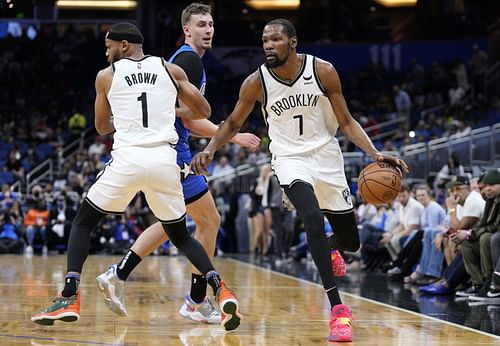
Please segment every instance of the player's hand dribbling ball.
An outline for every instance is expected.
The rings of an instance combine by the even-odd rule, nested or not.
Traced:
[[[358,179],[358,189],[363,199],[368,203],[376,205],[388,204],[396,198],[400,191],[402,173],[400,169],[388,163],[378,161],[367,165],[360,173]]]

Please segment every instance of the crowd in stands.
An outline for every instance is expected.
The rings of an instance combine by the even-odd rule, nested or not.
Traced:
[[[0,40],[0,70],[2,77],[0,84],[0,113],[1,117],[0,128],[0,184],[5,183],[11,184],[18,180],[23,182],[26,173],[32,169],[43,160],[54,157],[57,150],[79,136],[81,132],[87,125],[88,121],[82,114],[91,115],[93,110],[93,82],[97,70],[105,66],[103,41],[94,35],[93,31],[77,30],[70,26],[62,33],[58,32],[58,26],[47,24],[42,26],[37,37],[32,40],[25,36],[17,38],[10,37]]]
[[[92,126],[93,81],[96,71],[105,64],[103,42],[90,31],[78,31],[70,27],[58,36],[54,27],[44,25],[36,39],[10,38],[0,41],[0,68],[3,78],[0,88],[0,168],[0,253],[46,254],[64,252],[76,210],[110,156],[112,137],[95,137],[93,143],[83,143],[81,133]],[[404,184],[397,199],[392,205],[375,206],[364,203],[358,195],[356,207],[362,246],[359,256],[364,270],[381,270],[394,279],[421,286],[421,291],[430,294],[454,294],[488,300],[500,297],[500,237],[497,232],[500,226],[500,172],[490,171],[477,179],[467,179],[464,168],[453,155],[431,184],[413,187]],[[488,57],[478,48],[473,46],[470,61],[435,62],[429,71],[414,60],[409,71],[398,73],[388,71],[380,64],[374,64],[358,72],[342,76],[344,90],[352,113],[365,128],[396,118],[403,118],[403,131],[375,143],[380,150],[397,151],[404,145],[459,133],[466,135],[474,127],[500,121],[500,101],[498,97],[485,99],[482,88]],[[247,126],[263,140],[258,152],[250,152],[234,144],[228,144],[218,152],[209,172],[215,178],[210,184],[221,218],[218,246],[220,252],[250,253],[263,260],[272,260],[278,265],[308,257],[307,241],[302,223],[296,212],[284,207],[282,191],[269,166],[268,139],[261,117],[257,112]],[[122,216],[110,216],[92,233],[91,252],[123,253],[144,229],[154,221],[143,195],[138,194]],[[24,190],[27,174],[46,158],[55,161],[55,173]],[[213,99],[214,120],[223,120],[230,109],[227,98]],[[62,148],[74,140],[80,140],[84,145],[62,162],[59,156]],[[226,77],[223,84],[215,77],[208,82],[237,91],[236,78]],[[236,168],[244,163],[257,169],[252,173],[233,179]],[[191,144],[194,152],[204,147],[207,139],[192,138]],[[165,244],[158,253],[172,253],[176,250]],[[372,128],[368,133],[373,138],[382,134],[380,129]],[[23,187],[15,192],[10,188],[17,180]],[[421,117],[421,111],[436,106],[436,110]],[[348,152],[356,149],[347,142],[343,149]],[[325,222],[327,236],[335,231]],[[415,136],[409,136],[409,129],[414,129]]]
[[[383,270],[391,279],[402,280],[406,283],[420,286],[420,292],[431,295],[454,295],[468,298],[472,301],[481,301],[494,304],[500,304],[500,264],[499,260],[500,246],[500,171],[492,169],[471,180],[466,176],[454,176],[445,186],[447,197],[443,206],[433,201],[431,189],[426,185],[417,186],[413,189],[406,185],[402,186],[401,191],[396,202],[389,206],[358,208],[358,212],[360,219],[366,215],[359,212],[368,208],[372,209],[370,219],[362,218],[361,229],[361,249],[363,270]],[[380,214],[385,215],[385,222],[380,223]]]

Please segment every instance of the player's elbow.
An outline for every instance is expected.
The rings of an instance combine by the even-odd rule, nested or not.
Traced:
[[[113,128],[112,124],[107,124],[100,122],[96,122],[95,125],[96,130],[99,135],[103,136],[111,133],[114,132],[114,126]]]

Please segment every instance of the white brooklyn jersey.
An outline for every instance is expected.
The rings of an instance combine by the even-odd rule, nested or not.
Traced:
[[[333,141],[338,145],[338,140],[334,137],[338,127],[338,122],[330,102],[319,80],[316,69],[316,60],[314,56],[304,54],[300,71],[293,81],[284,81],[278,78],[265,64],[259,67],[260,75],[264,90],[264,100],[262,106],[263,115],[268,126],[268,132],[270,140],[270,152],[274,155],[291,155],[303,153],[317,149]]]
[[[175,117],[175,106],[177,94],[177,87],[170,75],[167,71],[162,58],[154,56],[147,56],[140,60],[134,60],[127,58],[121,59],[113,64],[114,70],[113,78],[108,97],[113,116],[113,122],[115,129],[113,149],[129,146],[143,146],[173,144],[177,143],[178,137],[174,127]]]

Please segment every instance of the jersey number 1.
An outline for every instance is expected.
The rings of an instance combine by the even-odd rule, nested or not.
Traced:
[[[147,97],[146,92],[143,92],[137,99],[137,101],[141,101],[142,107],[142,117],[143,127],[148,128],[148,116],[147,101]]]

